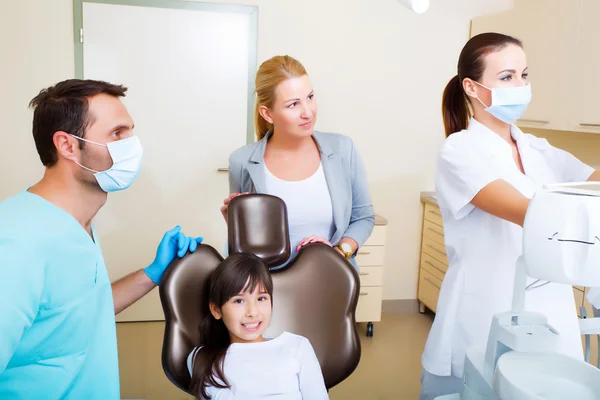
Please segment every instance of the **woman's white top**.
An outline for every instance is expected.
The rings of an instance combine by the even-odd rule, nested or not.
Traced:
[[[472,118],[468,128],[447,138],[439,154],[436,177],[436,194],[443,218],[446,250],[450,264],[441,288],[435,319],[427,341],[422,360],[424,369],[433,375],[462,377],[466,349],[473,345],[486,346],[493,314],[511,310],[516,261],[522,252],[522,227],[493,216],[473,206],[470,202],[477,193],[489,183],[502,178],[529,199],[545,184],[563,182],[586,181],[594,170],[567,152],[553,147],[545,140],[522,132],[512,125],[511,134],[518,147],[525,174],[521,173],[514,160],[511,146],[498,135]],[[547,316],[550,324],[561,333],[562,346],[556,350],[582,360],[582,348],[572,286],[552,283],[527,292],[525,310],[540,312]]]
[[[306,237],[316,235],[331,240],[335,230],[331,197],[322,165],[320,163],[316,172],[306,179],[299,181],[285,181],[273,175],[264,163],[266,189],[267,193],[281,198],[285,203],[287,209],[291,249],[293,254],[291,258],[295,257],[295,247]]]
[[[224,389],[209,387],[208,394],[215,400],[257,400],[261,399],[278,400],[321,400],[329,398],[324,382],[319,362],[308,339],[302,336],[286,332],[276,338],[257,343],[234,343],[230,345],[225,357],[223,369],[224,374],[231,385],[231,389]],[[199,346],[190,353],[187,360],[188,369],[192,375],[194,358]]]

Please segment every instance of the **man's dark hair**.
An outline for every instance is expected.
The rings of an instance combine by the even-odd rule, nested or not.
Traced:
[[[89,107],[88,98],[102,93],[117,97],[123,97],[128,89],[120,85],[114,85],[103,81],[70,79],[61,82],[51,87],[44,89],[30,102],[29,107],[34,108],[33,123],[33,135],[37,151],[44,166],[51,167],[58,161],[57,151],[53,142],[53,136],[58,130],[83,138],[87,128],[94,122],[88,111]],[[80,149],[84,143],[80,140]]]

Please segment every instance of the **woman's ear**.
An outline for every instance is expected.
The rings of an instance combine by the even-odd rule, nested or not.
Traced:
[[[265,106],[261,105],[260,107],[259,105],[259,113],[263,119],[264,118],[268,123],[273,124],[273,118],[272,118],[270,110]]]
[[[478,96],[475,87],[476,85],[472,79],[468,78],[464,78],[462,84],[464,90],[467,95],[468,96],[472,98],[478,98]]]
[[[218,320],[222,318],[222,315],[220,309],[214,303],[210,303],[209,306],[210,311],[214,318]]]

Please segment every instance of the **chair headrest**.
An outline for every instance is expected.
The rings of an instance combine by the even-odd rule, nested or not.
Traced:
[[[269,268],[280,265],[287,261],[291,254],[286,204],[278,197],[262,194],[249,194],[239,196],[231,200],[228,206],[228,246],[229,254],[246,253],[255,255],[262,259]]]

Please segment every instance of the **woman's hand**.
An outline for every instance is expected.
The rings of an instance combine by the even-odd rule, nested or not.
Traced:
[[[296,247],[296,251],[297,253],[300,249],[308,244],[313,243],[322,243],[326,244],[331,247],[332,247],[332,245],[326,238],[314,235],[313,235],[309,237],[305,237]]]
[[[248,192],[243,192],[245,193],[234,193],[230,194],[227,198],[225,198],[223,202],[223,206],[220,209],[221,213],[223,216],[226,222],[227,222],[227,218],[228,206],[231,200],[236,197],[242,195],[248,194]]]

